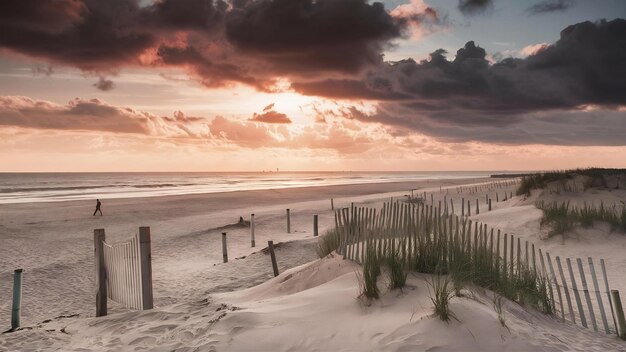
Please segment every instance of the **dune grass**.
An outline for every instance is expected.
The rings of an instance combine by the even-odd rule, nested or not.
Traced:
[[[377,299],[380,297],[380,293],[377,282],[379,277],[381,273],[381,258],[378,254],[373,248],[369,248],[366,254],[363,264],[363,271],[361,293],[364,296],[369,299]]]
[[[406,269],[406,264],[402,260],[400,252],[397,250],[388,255],[384,258],[384,262],[389,270],[389,289],[400,289],[405,286],[408,273]]]
[[[564,170],[558,170],[524,176],[516,192],[517,195],[524,195],[529,196],[532,189],[542,189],[547,187],[550,183],[557,182],[562,182],[562,189],[566,189],[565,183],[578,175],[587,177],[586,181],[583,185],[584,189],[595,187],[610,188],[606,178],[609,176],[618,176],[619,178],[614,188],[620,188],[620,182],[624,182],[622,179],[626,180],[626,169],[587,168],[586,169]]]
[[[560,234],[563,234],[579,225],[584,228],[592,228],[596,222],[603,222],[607,223],[611,226],[611,230],[626,233],[626,204],[618,205],[606,206],[602,203],[598,207],[586,204],[579,208],[574,207],[570,207],[569,202],[561,202],[563,203],[553,202],[547,203],[543,202],[536,202],[536,207],[543,211],[543,216],[541,221],[541,225],[549,225],[552,227],[548,235],[549,237]]]
[[[449,303],[454,294],[454,290],[452,287],[450,279],[443,275],[434,275],[429,283],[430,289],[430,298],[433,305],[434,314],[439,317],[443,321],[448,322],[452,318],[456,318],[449,308]]]
[[[321,259],[327,256],[338,248],[340,243],[340,237],[338,231],[335,229],[326,231],[324,235],[320,236],[317,243],[316,252]]]
[[[405,285],[407,270],[433,275],[431,299],[438,316],[447,321],[450,317],[447,304],[453,295],[460,296],[462,288],[473,285],[489,289],[508,299],[533,307],[545,313],[552,314],[552,302],[550,298],[550,283],[548,279],[524,262],[513,262],[509,257],[506,263],[496,251],[493,232],[488,233],[487,228],[471,221],[454,215],[442,214],[434,207],[422,205],[418,206],[386,203],[380,216],[371,224],[365,226],[367,233],[352,237],[347,241],[364,238],[366,255],[363,259],[363,275],[360,275],[361,295],[371,299],[381,297],[376,284],[383,264],[389,268],[391,289]],[[346,229],[357,230],[355,222],[349,218],[344,221]]]

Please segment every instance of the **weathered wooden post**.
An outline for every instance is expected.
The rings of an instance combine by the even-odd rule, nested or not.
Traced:
[[[22,287],[22,275],[23,269],[15,269],[14,272],[13,295],[12,309],[11,322],[11,331],[17,330],[20,326],[21,309]]]
[[[107,281],[105,264],[104,259],[104,253],[105,229],[94,229],[95,264],[96,284],[96,317],[105,316],[107,315]]]
[[[620,297],[618,290],[611,290],[611,295],[613,306],[614,311],[615,309],[615,314],[617,318],[619,328],[618,335],[621,339],[626,340],[626,321]]]
[[[287,223],[287,233],[291,233],[290,224],[290,209],[286,209]]]
[[[139,241],[141,273],[142,304],[142,310],[153,309],[153,296],[152,277],[151,254],[151,238],[150,227],[139,227]]]
[[[228,262],[227,245],[227,237],[226,239],[227,234],[228,233],[224,232],[222,234],[222,241],[223,259],[223,263],[227,263]]]
[[[465,216],[465,201],[463,196],[461,203],[462,210],[461,212],[461,216]]]
[[[318,216],[316,213],[313,217],[313,228],[314,236],[318,236]]]
[[[279,275],[279,273],[275,255],[273,241],[268,241],[268,249],[270,253],[271,260],[274,274],[275,277]]]
[[[251,238],[251,247],[255,247],[255,214],[251,214],[250,222]]]
[[[331,198],[331,210],[332,210],[336,209],[334,207],[334,200],[335,199]]]

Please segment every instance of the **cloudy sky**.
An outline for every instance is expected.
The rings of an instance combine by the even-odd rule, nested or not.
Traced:
[[[626,0],[392,0],[373,2],[359,0],[0,0],[0,171],[177,171],[348,170],[530,170],[593,166],[626,167]]]

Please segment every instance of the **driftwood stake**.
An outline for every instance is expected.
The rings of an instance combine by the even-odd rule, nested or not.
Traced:
[[[255,214],[251,214],[250,221],[251,239],[251,247],[255,247]]]
[[[107,282],[105,265],[104,260],[104,253],[105,229],[94,229],[94,236],[95,257],[96,289],[96,317],[105,316],[107,315]]]
[[[139,227],[139,234],[140,255],[141,275],[142,297],[142,309],[153,309],[152,269],[151,264],[151,240],[150,227]]]
[[[20,326],[21,309],[22,287],[22,269],[15,269],[14,272],[13,295],[12,309],[11,322],[11,331],[17,330]]]
[[[273,241],[268,241],[268,249],[270,253],[271,261],[273,269],[273,272],[275,277],[279,275],[279,273],[276,258],[275,254],[274,249]]]
[[[618,324],[619,326],[619,330],[618,335],[621,339],[626,340],[626,321],[620,297],[618,290],[611,290],[611,295],[613,303],[613,308],[617,317]]]
[[[222,234],[222,241],[223,259],[223,263],[227,263],[228,262],[227,245],[227,234],[228,233],[224,232]]]

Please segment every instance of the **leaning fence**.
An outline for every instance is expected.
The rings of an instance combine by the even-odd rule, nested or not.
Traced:
[[[417,260],[421,251],[438,251],[430,265],[453,266],[454,258],[465,254],[475,258],[485,258],[477,270],[486,270],[492,275],[504,277],[521,277],[529,274],[542,279],[537,282],[544,282],[551,307],[549,311],[561,319],[609,334],[618,332],[616,318],[619,314],[614,311],[604,260],[595,261],[590,257],[586,259],[554,257],[534,244],[467,218],[450,213],[435,206],[422,203],[407,203],[397,201],[384,203],[382,209],[353,206],[335,210],[335,225],[340,239],[338,252],[346,258],[362,264],[369,252],[384,256],[394,252],[406,263]]]
[[[107,298],[131,309],[149,309],[153,308],[151,258],[150,239],[150,227],[141,227],[138,234],[126,241],[114,244],[105,242],[104,229],[94,230],[94,240],[95,248],[97,293],[96,298],[96,316],[102,316],[107,314]]]

